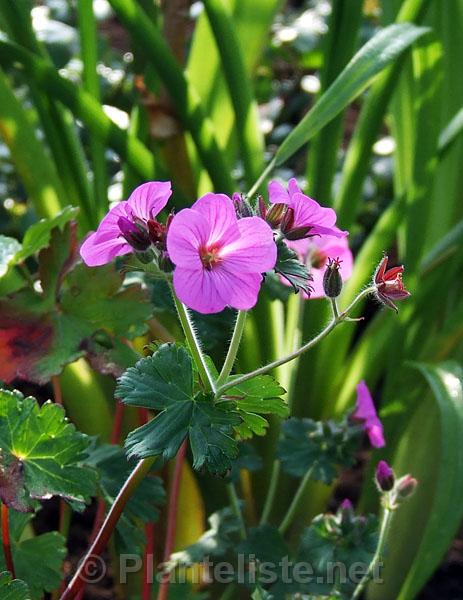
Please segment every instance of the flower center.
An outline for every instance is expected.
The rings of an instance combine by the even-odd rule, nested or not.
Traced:
[[[212,268],[221,262],[220,251],[220,247],[216,245],[211,245],[209,246],[204,246],[199,249],[199,253],[201,261],[204,267],[208,270],[212,270]]]

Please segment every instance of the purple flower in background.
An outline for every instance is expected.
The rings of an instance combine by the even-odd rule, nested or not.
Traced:
[[[328,263],[328,259],[339,259],[340,265],[339,271],[344,282],[351,276],[353,268],[353,257],[348,245],[347,237],[338,238],[330,236],[324,236],[292,241],[286,241],[287,245],[297,253],[302,262],[308,265],[312,277],[311,286],[313,290],[310,295],[310,298],[321,298],[325,296],[323,285],[323,277]],[[308,294],[304,294],[306,298],[309,298]]]
[[[108,212],[101,222],[96,232],[89,235],[83,243],[80,250],[81,257],[88,266],[99,266],[110,262],[116,257],[136,251],[143,251],[147,249],[153,240],[153,233],[158,233],[157,224],[154,219],[167,203],[172,193],[170,182],[153,181],[142,184],[134,190],[127,201],[120,202]]]
[[[379,448],[385,446],[383,427],[381,422],[377,415],[373,400],[365,381],[361,381],[357,386],[357,401],[355,410],[352,416],[352,418],[361,422],[364,429],[368,435],[370,442],[373,447]]]
[[[167,236],[167,248],[170,259],[176,266],[173,277],[174,288],[179,299],[190,308],[202,313],[213,313],[220,312],[227,306],[242,310],[251,309],[256,303],[262,280],[262,274],[274,267],[276,260],[276,249],[271,228],[260,217],[251,217],[237,218],[233,201],[224,194],[208,193],[199,199],[191,208],[182,210],[172,219]]]
[[[289,239],[298,239],[320,235],[328,235],[340,238],[347,236],[348,232],[342,231],[335,226],[337,216],[333,209],[323,207],[314,200],[303,194],[298,186],[297,181],[293,178],[289,180],[287,191],[278,181],[271,181],[268,187],[269,199],[272,204],[285,204],[288,208],[282,223],[282,230]]]

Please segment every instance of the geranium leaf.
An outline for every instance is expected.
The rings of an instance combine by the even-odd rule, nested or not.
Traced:
[[[274,414],[282,418],[288,417],[288,408],[284,400],[280,397],[285,391],[274,378],[268,375],[263,375],[244,382],[228,390],[225,397],[234,403],[238,413],[243,420],[235,429],[242,439],[251,438],[253,434],[260,435],[264,435],[268,426],[268,421],[260,415],[265,414]]]
[[[68,223],[61,232],[57,227],[50,233],[52,245],[39,253],[39,273],[42,289],[41,293],[28,288],[0,301],[0,378],[7,382],[20,378],[44,384],[54,375],[60,374],[64,366],[82,356],[89,350],[95,366],[105,372],[120,374],[121,369],[117,369],[116,360],[123,360],[123,367],[134,362],[136,356],[128,357],[128,351],[122,351],[115,335],[132,338],[144,331],[146,322],[152,310],[141,287],[135,284],[121,289],[122,277],[112,266],[90,269],[82,265],[75,266],[77,246],[74,224]],[[107,349],[91,342],[93,336],[102,330],[116,350],[108,354]],[[100,349],[104,356],[97,356]],[[73,267],[72,273],[67,272]]]
[[[31,594],[26,596],[27,599],[38,600],[42,599],[45,591],[50,592],[58,588],[62,578],[62,565],[67,553],[64,537],[56,532],[50,532],[26,539],[22,539],[22,534],[26,525],[33,515],[25,515],[9,510],[9,516],[12,554],[16,575],[27,584]],[[3,553],[0,553],[0,570],[5,569]]]
[[[30,596],[30,593],[25,582],[17,579],[12,579],[9,572],[0,572],[0,597],[4,600],[29,600]]]
[[[300,262],[296,253],[291,249],[281,240],[277,244],[277,260],[274,271],[288,281],[291,285],[297,294],[301,290],[310,296],[311,289],[310,282],[312,281],[312,277],[304,264]]]
[[[279,443],[278,454],[284,471],[296,477],[303,477],[309,469],[313,467],[312,478],[330,484],[336,476],[339,467],[347,467],[353,464],[355,451],[359,445],[361,437],[358,427],[349,423],[346,418],[338,424],[332,421],[318,422],[308,419],[292,418],[282,424],[282,438]]]
[[[159,455],[166,459],[174,457],[183,441],[188,435],[193,457],[193,467],[199,469],[205,466],[210,472],[220,474],[231,468],[231,460],[237,456],[238,450],[236,441],[232,438],[233,428],[241,422],[241,418],[232,407],[214,403],[211,397],[201,393],[194,395],[193,391],[194,379],[192,360],[185,348],[174,344],[164,344],[157,349],[152,356],[140,360],[119,379],[116,394],[125,403],[161,411],[153,420],[130,433],[126,441],[126,446],[129,456],[145,457]]]
[[[83,466],[81,462],[90,439],[77,431],[74,426],[67,421],[62,407],[47,401],[41,408],[35,399],[30,397],[25,398],[18,392],[0,390],[0,445],[1,449],[0,480],[0,497],[5,504],[19,511],[32,510],[35,500],[45,499],[56,495],[72,502],[74,507],[82,505],[95,493],[96,481],[96,471]]]
[[[32,225],[26,232],[23,239],[21,252],[19,254],[19,260],[23,260],[36,253],[49,245],[52,230],[57,228],[62,232],[65,225],[76,218],[79,209],[75,207],[67,206],[59,213],[54,217],[50,219],[43,219]]]
[[[366,571],[372,559],[376,548],[377,540],[378,518],[372,514],[367,517],[355,515],[352,510],[340,510],[335,514],[319,515],[313,520],[311,525],[305,529],[302,535],[297,560],[303,562],[309,562],[313,569],[313,578],[311,583],[300,585],[297,591],[326,596],[335,595],[340,598],[350,598],[357,582],[351,581],[349,574],[351,565],[362,568]],[[333,577],[333,565],[342,565],[345,569],[345,576]],[[360,571],[356,568],[356,577]]]

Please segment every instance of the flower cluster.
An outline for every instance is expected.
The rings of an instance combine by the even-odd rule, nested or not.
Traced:
[[[277,181],[270,182],[268,190],[269,206],[260,198],[256,208],[244,197],[234,194],[232,199],[221,193],[208,193],[195,202],[192,206],[168,217],[164,223],[157,220],[172,194],[171,183],[156,181],[143,184],[136,188],[127,200],[119,203],[108,212],[95,232],[89,235],[82,244],[80,254],[85,263],[90,266],[104,265],[119,256],[135,253],[143,262],[154,261],[164,271],[173,270],[173,284],[177,297],[189,307],[201,313],[217,313],[228,307],[246,311],[255,305],[265,273],[275,268],[279,255],[277,244],[284,243],[296,253],[296,258],[310,273],[314,298],[324,297],[323,278],[328,265],[335,261],[342,280],[346,280],[352,272],[353,260],[347,241],[347,232],[336,227],[336,214],[333,209],[323,207],[302,192],[294,179],[290,179],[287,190]],[[382,302],[395,308],[391,299],[399,299],[408,295],[401,282],[402,266],[386,271],[387,261],[385,257],[375,276],[377,295]]]

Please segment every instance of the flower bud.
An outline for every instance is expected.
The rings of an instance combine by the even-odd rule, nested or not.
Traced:
[[[286,210],[286,205],[277,203],[276,204],[272,204],[270,208],[266,210],[266,214],[265,219],[272,229],[275,229],[280,226],[281,223]],[[262,207],[261,209],[260,209],[262,214]]]
[[[408,474],[398,479],[396,486],[397,500],[403,500],[413,495],[418,484],[418,481],[409,474]]]
[[[250,204],[244,196],[235,192],[232,197],[233,203],[234,201],[235,210],[237,217],[240,218],[250,217],[254,214]]]
[[[135,256],[136,256],[138,260],[144,264],[147,264],[153,261],[155,257],[155,254],[153,250],[148,248],[148,250],[135,252]]]
[[[347,511],[353,510],[353,506],[351,501],[349,499],[345,498],[340,505],[340,509]]]
[[[334,298],[338,297],[341,292],[343,284],[341,275],[339,270],[340,268],[340,263],[339,259],[333,259],[329,258],[328,262],[323,278],[323,286],[325,294],[328,298]]]
[[[376,470],[375,477],[376,483],[380,492],[387,492],[391,491],[394,487],[395,479],[393,471],[389,465],[385,461],[381,460],[378,464]]]

